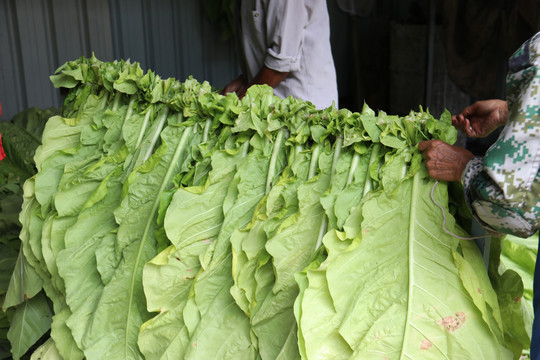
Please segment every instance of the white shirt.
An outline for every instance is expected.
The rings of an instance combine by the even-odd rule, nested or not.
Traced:
[[[312,102],[319,110],[331,106],[333,102],[338,106],[337,83],[335,69],[331,49],[329,16],[325,0],[242,0],[240,12],[241,16],[241,43],[244,53],[245,67],[244,71],[249,83],[264,65],[271,69],[281,72],[289,72],[289,74],[274,90],[275,95],[282,98],[289,96]]]

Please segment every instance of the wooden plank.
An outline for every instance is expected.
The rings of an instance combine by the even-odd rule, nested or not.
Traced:
[[[9,120],[17,113],[21,111],[25,108],[27,103],[25,95],[24,86],[18,86],[23,83],[23,79],[24,74],[22,68],[20,44],[14,13],[14,6],[15,0],[12,1],[4,1],[0,2],[0,45],[0,84],[0,102],[2,105],[2,114],[0,121],[5,121]]]

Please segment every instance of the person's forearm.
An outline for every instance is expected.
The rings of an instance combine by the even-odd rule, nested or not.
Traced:
[[[274,88],[278,86],[288,75],[288,72],[280,72],[269,68],[265,66],[263,66],[257,75],[253,79],[249,84],[249,86],[259,84],[266,84]]]

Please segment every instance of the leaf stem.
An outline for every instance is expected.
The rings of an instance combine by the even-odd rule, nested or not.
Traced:
[[[158,120],[158,125],[156,131],[155,131],[151,140],[151,144],[148,148],[146,153],[143,157],[141,163],[144,163],[150,156],[154,150],[154,147],[160,135],[162,130],[169,111],[169,107],[164,107],[159,119]]]
[[[347,180],[346,185],[350,185],[352,183],[354,176],[354,172],[355,172],[358,165],[360,159],[360,155],[355,151],[354,154],[353,158],[352,158]]]
[[[330,186],[332,184],[335,172],[336,165],[340,154],[343,143],[343,137],[338,137],[336,141],[334,149],[334,153],[330,176]],[[322,240],[327,231],[328,225],[328,218],[326,214],[327,213],[323,213],[323,218],[320,226],[316,248],[317,250],[322,244]]]
[[[247,141],[243,144],[242,149],[242,158],[245,158],[247,156],[249,149],[249,141]]]
[[[285,130],[279,130],[276,138],[271,158],[268,172],[267,177],[266,185],[266,189],[265,193],[268,194],[273,185],[273,179],[275,175],[277,158],[282,145],[285,134]]]
[[[420,180],[420,176],[418,172],[413,178],[411,193],[411,199],[414,199],[410,202],[409,219],[408,244],[408,292],[407,309],[404,333],[403,334],[403,339],[402,348],[400,353],[404,354],[405,347],[406,345],[410,327],[411,327],[410,323],[413,309],[412,310],[413,298],[413,291],[416,284],[414,284],[414,273],[415,263],[413,247],[416,239],[414,233],[416,221],[416,210],[418,206],[415,202],[421,199],[419,192]]]
[[[135,148],[138,148],[140,145],[142,141],[148,125],[150,117],[153,112],[153,108],[151,105],[148,109],[139,132],[138,138],[136,142]]]
[[[363,195],[366,195],[371,189],[372,191],[373,183],[373,179],[372,179],[370,174],[370,170],[372,166],[378,159],[379,153],[380,153],[381,145],[380,143],[376,143],[373,147],[369,162],[368,169],[365,182]]]
[[[120,101],[122,93],[121,92],[117,92],[115,95],[114,101],[112,109],[112,111],[116,112],[117,111],[120,104]]]
[[[212,119],[208,118],[206,121],[206,122],[203,135],[202,143],[203,143],[207,142],[209,133],[212,123]]]
[[[338,137],[335,144],[334,151],[333,163],[332,164],[330,176],[330,185],[332,182],[334,177],[336,165],[343,145],[343,137]]]
[[[144,231],[140,242],[136,259],[131,277],[131,282],[129,290],[129,302],[128,315],[126,318],[126,329],[129,329],[130,315],[132,309],[133,295],[135,287],[136,276],[142,256],[144,247],[151,231],[151,227],[155,214],[158,209],[160,202],[162,193],[169,184],[181,156],[184,152],[188,138],[190,133],[189,128],[185,128],[172,158],[170,162],[166,173],[162,180],[159,190],[155,195],[151,210],[147,215]],[[127,335],[128,337],[128,332],[126,332],[126,344],[128,344]],[[168,110],[163,111],[168,113]]]
[[[129,103],[127,111],[125,116],[124,119],[123,123],[125,123],[131,116],[133,112],[133,108],[135,101],[135,97],[132,97],[132,98]]]
[[[316,169],[318,163],[318,159],[320,154],[320,146],[318,143],[313,150],[312,154],[308,176],[308,180],[314,177]]]

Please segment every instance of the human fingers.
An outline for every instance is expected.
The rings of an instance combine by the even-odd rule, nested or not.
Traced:
[[[427,140],[419,143],[418,144],[418,148],[423,154],[424,159],[428,160],[434,158],[439,155],[438,154],[440,147],[451,146],[440,140]]]
[[[221,94],[224,95],[231,92],[235,92],[237,87],[232,83],[228,85],[222,90]]]
[[[479,137],[483,136],[484,132],[484,128],[486,127],[486,123],[481,119],[477,117],[469,117],[461,115],[457,117],[454,126],[458,129],[468,137]]]
[[[468,137],[476,137],[477,135],[477,130],[475,126],[474,127],[475,123],[470,119],[466,117],[464,117],[464,118],[460,125],[459,129]]]
[[[461,114],[457,115],[453,119],[453,123],[454,127],[461,131],[468,136],[470,136],[471,124],[469,118],[466,117]]]
[[[237,94],[239,99],[242,99],[245,95],[248,88],[249,87],[245,85],[241,85],[236,91]]]
[[[459,114],[457,115],[452,115],[451,120],[453,125],[456,126],[459,120],[458,119]]]
[[[439,140],[430,140],[426,141],[423,141],[418,144],[418,147],[422,154],[426,168],[431,177],[438,179],[439,167],[439,158],[437,149]]]
[[[429,140],[425,141],[421,141],[418,145],[419,150],[423,152],[427,150],[431,145],[432,141],[435,141],[433,140]]]
[[[445,143],[440,140],[426,140],[428,141],[423,141],[418,144],[418,149],[422,152],[422,156],[426,165],[428,169],[435,168],[437,164],[437,159],[439,158],[438,149],[440,145]]]
[[[494,118],[485,118],[476,117],[469,119],[464,123],[464,127],[462,131],[469,137],[474,138],[479,138],[484,137],[490,134],[497,126],[494,122]]]
[[[452,117],[452,121],[454,125],[458,125],[463,123],[466,119],[466,117],[462,114],[457,114]]]
[[[424,149],[423,153],[424,163],[429,174],[433,179],[448,181],[459,181],[464,165],[469,159],[469,151],[448,144],[439,140],[433,140],[431,141],[427,141],[419,147]]]
[[[228,93],[235,92],[237,93],[243,89],[241,88],[245,87],[245,85],[244,80],[242,74],[225,86],[221,93],[224,95]]]

